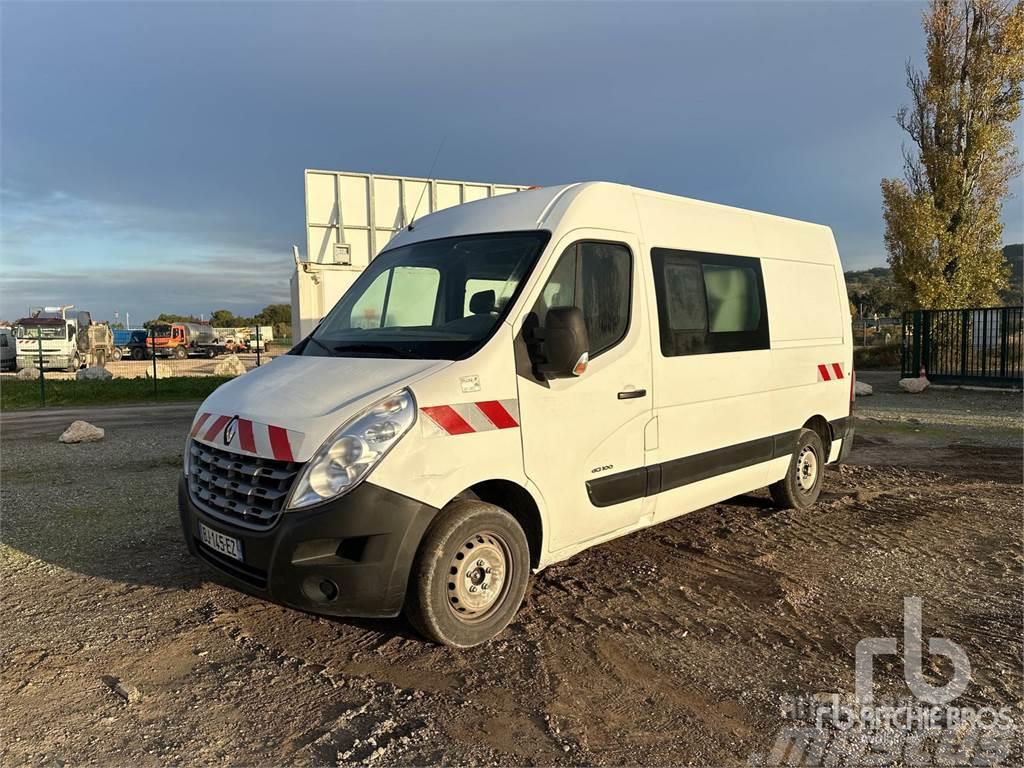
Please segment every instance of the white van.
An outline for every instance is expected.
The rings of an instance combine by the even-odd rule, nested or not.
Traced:
[[[219,388],[199,409],[188,438],[178,503],[188,548],[244,589],[300,609],[332,615],[393,616],[403,610],[416,628],[432,640],[464,648],[490,639],[512,620],[527,590],[529,574],[596,544],[767,485],[780,506],[807,507],[819,497],[825,464],[844,459],[852,444],[852,343],[843,274],[832,232],[822,226],[606,183],[581,183],[518,193],[466,204],[425,217],[397,234],[313,332],[289,353]]]

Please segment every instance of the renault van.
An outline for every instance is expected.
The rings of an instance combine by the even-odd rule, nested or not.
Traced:
[[[427,639],[465,648],[490,639],[512,620],[527,591],[530,574],[594,545],[765,486],[780,507],[808,508],[819,497],[826,464],[842,460],[852,448],[852,334],[842,269],[832,232],[826,227],[608,183],[578,183],[481,200],[425,216],[397,234],[310,335],[285,355],[218,388],[199,409],[187,440],[178,501],[187,547],[238,587],[302,610],[340,616],[394,616],[403,611]]]

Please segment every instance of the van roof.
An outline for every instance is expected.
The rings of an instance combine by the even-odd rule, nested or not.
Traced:
[[[409,227],[399,231],[388,244],[387,249],[418,241],[485,232],[522,231],[537,229],[555,229],[578,218],[580,226],[592,226],[598,220],[607,229],[632,229],[637,219],[637,201],[644,198],[668,201],[687,209],[692,215],[698,207],[719,214],[725,213],[783,224],[828,229],[817,224],[610,182],[588,181],[527,190],[484,199],[445,209],[418,219]]]

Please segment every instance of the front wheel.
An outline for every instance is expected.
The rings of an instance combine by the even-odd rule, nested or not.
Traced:
[[[188,354],[187,350],[182,347],[176,347],[173,354],[176,359],[183,359],[187,358]]]
[[[112,362],[117,362],[121,361],[123,356],[123,352],[121,348],[117,348],[115,347],[112,352],[111,356]]]
[[[824,451],[820,436],[814,431],[809,429],[802,429],[799,433],[795,450],[785,477],[769,486],[770,493],[777,506],[784,508],[806,509],[812,506],[819,497],[823,481],[825,462]]]
[[[495,505],[475,500],[456,501],[441,511],[428,530],[414,561],[405,612],[411,624],[428,639],[454,647],[465,648],[477,645],[491,639],[507,626],[516,614],[525,594],[529,579],[530,560],[528,543],[521,527],[510,514]]]
[[[77,352],[70,361],[67,368],[67,372],[75,372],[80,368],[81,364],[80,358]]]

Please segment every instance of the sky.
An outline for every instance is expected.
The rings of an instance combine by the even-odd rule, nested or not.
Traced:
[[[907,59],[920,63],[923,40],[919,2],[822,2],[721,3],[249,3],[0,3],[0,318],[15,319],[36,304],[74,303],[102,320],[129,313],[133,326],[162,312],[207,314],[217,308],[250,315],[270,303],[288,301],[292,242],[304,247],[303,168],[425,176],[442,141],[435,177],[549,186],[579,180],[608,180],[823,223],[833,228],[847,270],[885,264],[879,179],[901,174],[901,132],[892,116],[908,98],[903,74]],[[1007,243],[1024,240],[1020,183],[1004,212]]]

